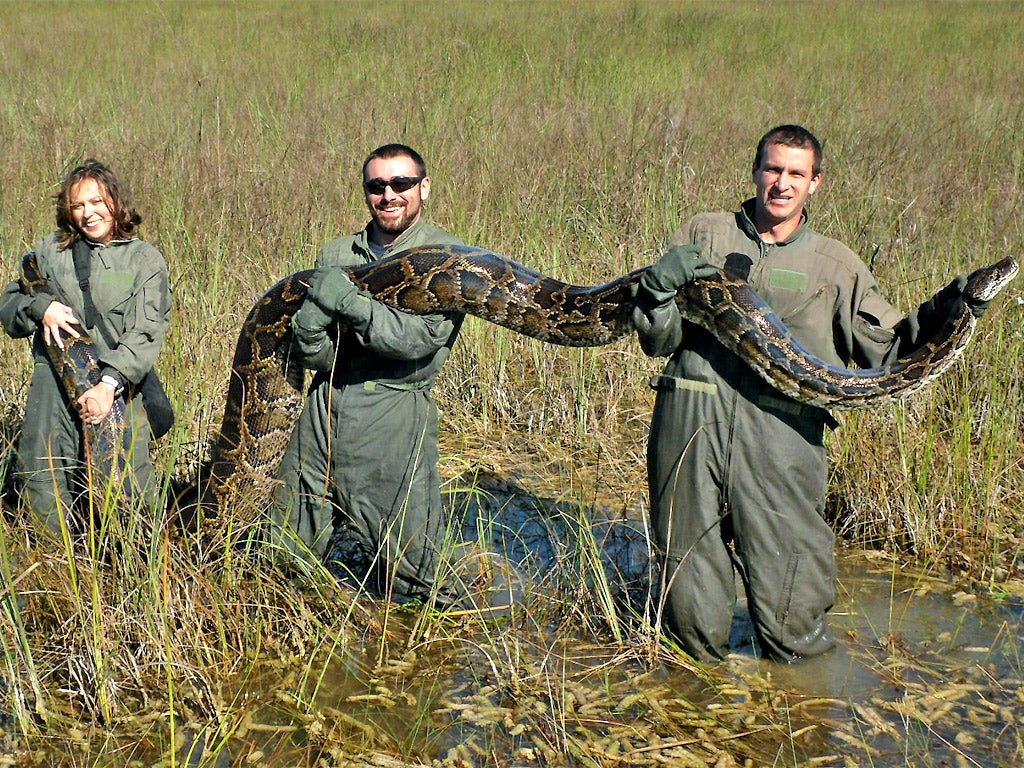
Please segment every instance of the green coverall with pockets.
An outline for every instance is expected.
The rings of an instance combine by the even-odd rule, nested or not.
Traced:
[[[42,238],[35,250],[37,264],[52,293],[24,294],[18,281],[9,282],[0,298],[0,322],[13,338],[32,336],[33,372],[18,449],[18,477],[23,483],[22,494],[35,514],[52,530],[60,531],[61,514],[66,514],[81,486],[83,447],[81,422],[74,404],[70,402],[52,367],[43,342],[42,317],[54,299],[71,307],[80,322],[84,317],[84,300],[75,271],[71,249],[60,249],[55,234]],[[126,479],[131,481],[125,491],[150,501],[157,490],[149,457],[150,429],[140,397],[132,397],[133,388],[153,367],[171,320],[171,295],[166,261],[156,247],[136,238],[93,247],[89,289],[107,337],[117,340],[112,350],[98,327],[85,327],[100,354],[101,373],[115,375],[126,383],[126,427],[123,443],[128,446]]]
[[[413,315],[394,309],[361,293],[356,296],[354,315],[333,342],[314,350],[303,344],[303,329],[294,323],[300,361],[317,372],[282,463],[271,522],[271,542],[299,560],[325,561],[336,526],[342,526],[376,565],[369,575],[375,588],[396,599],[432,599],[443,605],[461,599],[436,582],[448,526],[441,501],[438,462],[438,413],[430,390],[438,372],[448,358],[464,318],[458,314]],[[317,257],[316,268],[357,265],[378,259],[370,247],[367,230],[329,242]],[[420,220],[386,249],[385,257],[419,245],[460,243],[455,237]]]
[[[651,381],[657,391],[648,451],[649,486],[654,533],[664,556],[665,597],[664,626],[691,656],[703,660],[723,658],[729,651],[730,627],[736,603],[734,566],[745,585],[751,618],[763,654],[787,660],[821,654],[835,644],[825,616],[833,603],[836,570],[832,529],[822,518],[827,476],[825,429],[836,424],[828,412],[781,395],[705,331],[682,320],[672,300],[655,299],[641,288],[635,318],[643,351],[652,356],[672,355],[663,373]],[[908,352],[929,338],[946,318],[960,291],[955,281],[904,319],[884,298],[866,265],[848,248],[807,228],[806,218],[787,241],[775,243],[762,242],[753,224],[753,200],[733,214],[699,214],[672,236],[669,245],[698,243],[711,264],[748,281],[805,347],[829,364],[874,367]]]

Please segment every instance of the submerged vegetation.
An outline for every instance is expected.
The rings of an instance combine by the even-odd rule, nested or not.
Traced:
[[[1024,3],[808,4],[668,2],[334,3],[294,2],[6,3],[0,36],[0,244],[6,280],[52,222],[52,192],[65,170],[90,155],[110,163],[131,187],[144,218],[142,234],[165,254],[171,267],[176,320],[158,365],[180,419],[155,456],[168,484],[194,475],[218,426],[237,329],[256,297],[281,276],[310,265],[322,243],[365,223],[358,174],[365,152],[386,141],[403,140],[424,153],[434,182],[428,215],[461,238],[573,283],[598,283],[654,260],[664,239],[693,212],[732,209],[751,191],[749,168],[756,138],[776,122],[802,122],[825,140],[825,184],[813,202],[813,224],[863,254],[890,300],[907,311],[957,274],[1024,251]],[[697,668],[657,637],[657,606],[622,602],[600,561],[600,538],[577,534],[532,581],[510,616],[488,621],[383,605],[320,572],[300,582],[237,551],[226,555],[169,535],[165,521],[132,519],[82,543],[33,537],[14,504],[0,524],[0,765],[249,765],[1018,765],[1024,758],[1024,668],[1018,653],[1024,574],[1023,284],[1017,281],[995,302],[961,364],[925,393],[893,407],[845,415],[831,442],[830,514],[847,545],[876,550],[872,563],[892,569],[889,617],[844,633],[843,654],[890,687],[891,694],[851,701],[810,694],[745,656],[720,668]],[[442,471],[453,506],[474,493],[476,474],[495,474],[570,522],[553,529],[585,532],[595,514],[642,526],[646,502],[644,455],[652,398],[646,381],[663,363],[646,359],[632,338],[598,349],[557,349],[470,318],[435,391],[442,414]],[[908,604],[948,591],[950,604],[1000,612],[990,648],[965,648],[956,625],[915,637],[900,618]],[[31,365],[26,343],[2,337],[2,470],[19,429]],[[864,607],[842,589],[836,629]],[[922,573],[905,585],[896,573]]]

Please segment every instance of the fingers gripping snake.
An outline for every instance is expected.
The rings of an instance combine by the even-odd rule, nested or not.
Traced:
[[[542,341],[577,347],[605,345],[633,332],[632,314],[637,284],[645,267],[597,287],[562,283],[494,252],[470,246],[443,245],[414,248],[384,260],[346,268],[356,285],[388,305],[413,313],[457,312],[474,315]],[[824,408],[846,410],[874,407],[911,394],[929,385],[960,357],[974,333],[976,320],[966,302],[990,301],[1019,271],[1015,260],[1006,258],[973,274],[954,310],[937,334],[910,354],[881,369],[849,369],[830,365],[813,355],[794,338],[771,308],[744,282],[721,272],[693,281],[678,291],[676,302],[682,317],[712,333],[724,346],[744,359],[756,373],[787,396]],[[223,420],[204,497],[212,494],[222,507],[239,493],[251,498],[265,498],[303,402],[303,370],[291,359],[291,317],[302,304],[312,269],[284,277],[257,301],[243,324],[236,347]]]

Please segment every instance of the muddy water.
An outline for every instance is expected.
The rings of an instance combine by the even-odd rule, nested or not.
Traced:
[[[313,754],[333,757],[359,751],[414,755],[429,764],[471,766],[586,765],[645,765],[986,766],[1024,766],[1024,660],[1021,656],[1024,614],[1020,598],[983,599],[927,574],[912,572],[882,555],[842,552],[833,626],[838,648],[821,658],[787,666],[759,660],[752,650],[748,617],[739,605],[734,630],[734,654],[719,666],[699,670],[641,651],[651,641],[639,621],[624,621],[626,654],[602,633],[600,621],[582,627],[573,611],[601,581],[613,594],[621,616],[645,612],[651,580],[657,577],[642,524],[532,496],[516,484],[484,478],[456,503],[465,537],[509,558],[525,581],[519,620],[420,636],[408,643],[393,635],[387,643],[314,666],[316,685],[298,717],[288,702],[252,712],[243,740],[245,753],[264,755],[264,765],[306,764]],[[414,635],[415,614],[393,616],[392,624]],[[592,568],[580,567],[581,551],[599,551]]]
[[[1019,723],[1024,713],[1024,590],[1019,582],[999,599],[964,591],[945,579],[912,570],[884,553],[840,552],[836,604],[831,619],[838,646],[823,657],[786,665],[758,660],[749,620],[742,602],[737,608],[732,637],[734,653],[722,667],[734,680],[733,704],[767,705],[800,722],[814,722],[815,739],[801,750],[806,758],[852,755],[856,763],[878,766],[939,765],[1024,766],[1024,743]],[[621,607],[642,615],[656,571],[650,556],[650,545],[642,524],[589,512],[585,517],[569,506],[533,497],[517,485],[483,479],[483,493],[469,505],[464,534],[491,532],[491,547],[505,552],[532,575],[551,581],[582,543],[599,546],[606,579]],[[673,689],[701,699],[690,673],[675,677],[668,671],[658,679]],[[580,577],[571,568],[566,577],[570,582]]]
[[[922,573],[906,573],[883,556],[852,552],[840,554],[839,596],[830,620],[840,642],[835,652],[794,665],[765,665],[777,682],[809,695],[859,701],[890,693],[901,695],[907,691],[901,681],[939,675],[951,679],[963,668],[979,667],[1000,680],[1021,672],[1024,659],[1018,657],[1024,632],[1024,609],[1019,601],[997,603],[957,590],[954,584]]]
[[[933,765],[1024,766],[1021,721],[1024,711],[1024,610],[1020,601],[981,599],[935,577],[907,572],[884,556],[848,552],[840,555],[839,599],[830,619],[839,642],[833,653],[789,666],[755,661],[749,652],[740,651],[728,665],[750,690],[771,691],[802,718],[819,719],[828,744],[859,757],[858,763],[879,766]]]

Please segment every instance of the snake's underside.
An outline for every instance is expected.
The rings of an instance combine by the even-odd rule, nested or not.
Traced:
[[[413,313],[457,312],[474,315],[539,340],[567,346],[602,346],[631,333],[636,286],[644,268],[598,286],[575,286],[555,280],[491,251],[468,246],[446,245],[414,248],[387,259],[346,269],[355,283],[385,304]],[[771,308],[744,282],[720,272],[691,282],[676,295],[681,316],[708,331],[780,392],[806,403],[838,411],[874,407],[911,394],[932,383],[960,357],[974,333],[976,321],[966,302],[990,301],[1017,274],[1017,264],[1009,257],[973,274],[961,299],[937,334],[911,353],[880,369],[850,369],[833,366],[819,359],[794,339]],[[203,498],[224,508],[239,494],[251,499],[266,498],[303,402],[304,371],[291,358],[291,319],[304,299],[311,269],[282,278],[257,301],[242,325],[234,355],[225,410]]]

